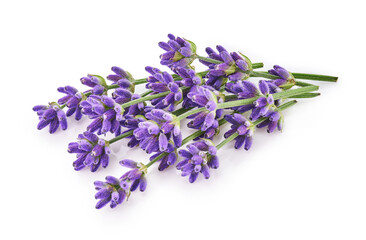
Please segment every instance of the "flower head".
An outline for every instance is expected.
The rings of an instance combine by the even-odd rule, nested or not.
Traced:
[[[141,192],[145,191],[147,185],[146,176],[146,168],[142,163],[137,163],[132,160],[127,159],[120,161],[120,164],[125,167],[132,169],[121,176],[119,179],[111,176],[107,176],[105,182],[101,181],[94,181],[95,188],[98,192],[94,195],[96,199],[101,199],[96,203],[96,208],[99,209],[105,206],[109,203],[111,208],[115,208],[119,204],[123,203],[124,200],[130,196],[131,192],[135,191],[138,187]]]
[[[178,68],[177,67],[176,72],[181,78],[182,76],[182,80],[179,81],[180,84],[184,86],[191,87],[199,85],[202,83],[202,80],[200,76],[196,74],[196,72],[192,69],[182,68]]]
[[[115,208],[116,206],[120,204],[124,201],[126,197],[128,192],[126,191],[120,186],[121,182],[119,179],[112,176],[107,176],[105,182],[101,181],[95,181],[94,184],[95,188],[97,191],[96,195],[95,193],[95,198],[100,200],[96,203],[96,208],[99,209],[105,206],[109,203],[111,208]]]
[[[58,104],[53,102],[48,105],[38,105],[33,107],[33,111],[37,112],[38,117],[39,115],[39,120],[40,120],[37,126],[38,129],[40,130],[44,128],[49,125],[49,133],[54,134],[59,127],[60,125],[62,130],[66,130],[67,128],[67,124],[66,115],[64,111],[60,108]]]
[[[193,62],[196,51],[196,47],[194,43],[184,39],[175,36],[171,34],[167,34],[169,39],[168,42],[159,42],[159,47],[166,51],[166,52],[160,55],[161,63],[162,65],[166,65],[171,68],[174,69],[178,67],[185,67]]]
[[[183,149],[179,151],[179,155],[184,159],[177,164],[177,169],[182,171],[181,176],[189,176],[189,180],[192,184],[197,178],[200,172],[207,180],[210,176],[209,168],[215,169],[219,167],[219,163],[218,158],[216,155],[217,150],[210,140],[203,139],[187,145],[187,150]]]
[[[243,55],[239,55],[239,54],[235,52],[229,53],[226,49],[219,45],[216,48],[219,53],[217,53],[211,48],[206,48],[206,52],[208,53],[209,57],[215,60],[222,61],[222,63],[216,64],[210,63],[203,60],[199,60],[206,65],[211,69],[207,75],[209,84],[218,89],[221,82],[222,85],[223,78],[228,78],[229,80],[234,82],[247,79],[249,76],[247,72],[252,69],[251,63],[249,59]]]
[[[130,132],[128,131],[133,131],[139,127],[138,123],[143,122],[147,119],[140,117],[134,117],[131,115],[126,115],[124,119],[120,122],[122,126],[128,129],[122,133]],[[128,147],[132,148],[136,146],[140,143],[140,140],[137,140],[135,136],[133,134],[129,136],[128,137],[126,137],[130,139],[127,145]]]
[[[58,104],[62,105],[65,104],[68,109],[66,113],[66,117],[72,116],[75,112],[75,119],[79,121],[82,117],[81,109],[80,104],[83,98],[83,94],[81,93],[75,88],[71,86],[66,86],[64,87],[60,87],[56,90],[67,95],[63,97],[58,100]]]
[[[285,69],[284,68],[277,65],[275,65],[272,67],[274,68],[267,71],[271,74],[280,77],[277,79],[271,80],[269,81],[279,87],[283,87],[285,84],[289,84],[289,86],[293,86],[295,84],[295,80],[293,75]]]
[[[224,135],[225,138],[227,138],[233,134],[238,132],[238,136],[235,139],[235,148],[238,149],[242,147],[244,145],[244,150],[249,150],[252,144],[253,126],[251,122],[247,120],[244,116],[240,114],[235,113],[232,115],[225,115],[224,117],[228,122],[232,124],[231,129],[227,131]]]
[[[168,143],[167,151],[163,152],[160,151],[154,154],[150,157],[150,161],[152,161],[157,157],[162,154],[164,154],[159,160],[160,164],[159,162],[158,170],[160,171],[162,171],[164,170],[170,166],[174,165],[177,159],[177,156],[176,149],[173,145],[172,143]]]
[[[148,153],[157,152],[164,152],[168,150],[169,142],[171,140],[173,140],[174,146],[177,147],[181,146],[182,142],[182,135],[180,129],[179,122],[174,121],[176,120],[174,115],[168,112],[164,111],[160,109],[154,109],[144,115],[148,120],[138,123],[138,128],[134,130],[134,135],[136,139],[140,142],[140,147]]]
[[[77,142],[73,142],[69,143],[68,148],[68,153],[76,153],[77,158],[73,163],[74,169],[78,171],[88,166],[92,172],[96,171],[100,165],[105,169],[108,165],[109,161],[109,157],[110,151],[108,142],[100,138],[96,135],[90,132],[84,132],[83,134],[79,134]]]
[[[82,108],[82,113],[88,116],[89,118],[94,120],[87,128],[88,131],[93,132],[97,132],[98,135],[107,133],[108,132],[115,133],[117,137],[120,133],[121,128],[120,123],[123,117],[123,110],[114,100],[114,99],[104,95],[100,96],[95,95],[91,95],[86,100],[81,102],[80,105]]]
[[[268,133],[272,133],[276,128],[280,131],[282,131],[283,125],[283,118],[280,112],[274,109],[267,112],[267,113],[263,116],[268,118],[263,122],[258,124],[257,127],[260,128],[267,127],[267,131]]]
[[[146,87],[147,88],[152,90],[154,95],[155,94],[170,91],[170,93],[164,97],[158,98],[151,100],[151,104],[157,108],[162,109],[168,108],[169,111],[174,111],[176,105],[181,102],[183,94],[182,91],[169,73],[165,72],[161,72],[158,68],[146,67],[146,71],[153,75],[148,77]]]
[[[221,117],[223,110],[217,108],[217,104],[224,101],[223,100],[219,92],[212,88],[208,86],[199,86],[197,87],[193,87],[190,91],[187,96],[197,106],[202,107],[206,107],[207,111],[197,113],[190,116],[187,118],[194,118],[188,123],[188,127],[196,129],[201,129],[202,131],[206,131],[211,127],[218,128],[218,123],[217,118]]]
[[[106,90],[106,85],[107,87],[105,80],[100,76],[88,74],[86,77],[82,77],[80,80],[82,84],[88,86],[92,88],[92,89],[88,91],[95,95],[102,95]]]
[[[107,79],[111,81],[115,84],[119,85],[121,88],[126,89],[133,89],[134,87],[133,80],[134,82],[134,80],[129,72],[126,71],[119,67],[115,66],[114,66],[110,69],[115,73],[110,75],[109,76],[108,74]]]

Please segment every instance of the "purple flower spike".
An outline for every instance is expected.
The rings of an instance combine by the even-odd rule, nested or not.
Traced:
[[[82,84],[88,86],[92,88],[92,89],[88,91],[91,92],[95,95],[102,95],[106,90],[107,85],[106,84],[105,80],[100,76],[92,75],[88,74],[87,77],[82,77],[80,80]]]
[[[168,42],[159,42],[159,47],[166,51],[166,52],[160,55],[161,63],[163,65],[167,65],[170,69],[175,69],[179,67],[185,67],[193,62],[195,58],[194,56],[196,52],[196,48],[195,44],[189,41],[173,35],[169,33],[168,38],[169,38]]]
[[[51,103],[48,105],[38,105],[34,107],[33,106],[33,111],[37,112],[40,121],[36,127],[40,130],[46,127],[47,126],[49,126],[49,133],[54,134],[61,124],[61,130],[66,130],[67,128],[67,124],[66,115],[62,109],[61,109],[57,103]]]
[[[122,126],[128,129],[122,133],[130,132],[129,131],[137,129],[139,123],[145,121],[146,119],[139,117],[141,118],[136,118],[131,115],[126,115],[124,119],[120,122]],[[130,139],[127,145],[128,147],[132,148],[139,145],[140,141],[133,135],[130,136],[126,138]]]
[[[87,116],[91,119],[93,119],[93,121],[87,128],[88,131],[93,132],[97,132],[98,135],[104,134],[108,132],[115,133],[116,136],[120,135],[121,131],[121,127],[120,122],[123,116],[123,111],[115,101],[111,98],[107,96],[103,95],[104,96],[91,95],[86,100],[81,102],[80,105],[82,108],[82,113]]]
[[[267,127],[267,131],[268,133],[272,133],[276,128],[280,131],[282,131],[283,119],[283,118],[280,112],[274,110],[269,110],[264,116],[269,118],[256,126],[259,128]]]
[[[90,167],[90,171],[94,172],[101,166],[104,168],[108,167],[110,150],[109,147],[109,143],[102,139],[98,138],[98,136],[90,132],[84,132],[83,134],[79,134],[78,138],[78,142],[73,142],[69,143],[68,148],[68,153],[76,153],[77,159],[73,162],[74,170],[78,171],[86,167]]]
[[[271,74],[279,77],[278,79],[270,80],[267,81],[270,82],[279,87],[281,87],[286,84],[289,84],[289,86],[293,86],[295,84],[295,80],[292,74],[288,71],[282,67],[278,66],[279,65],[274,65],[273,69],[268,70],[269,73]]]
[[[218,123],[217,119],[221,117],[222,111],[221,109],[217,110],[217,104],[224,100],[220,97],[220,93],[211,87],[207,86],[199,86],[197,87],[193,87],[188,94],[187,97],[194,103],[199,107],[204,107],[210,112],[202,112],[190,116],[187,118],[194,118],[188,123],[188,127],[196,129],[201,129],[202,131],[206,131],[213,127],[214,128],[218,128]]]
[[[145,70],[152,74],[152,75],[148,77],[146,87],[147,88],[152,90],[154,94],[170,91],[170,93],[163,97],[154,99],[151,101],[152,105],[159,109],[163,109],[167,108],[170,111],[174,111],[176,105],[182,101],[183,95],[182,91],[169,73],[165,72],[162,72],[158,69],[150,67],[146,67]]]
[[[218,53],[213,50],[214,49],[208,48],[206,50],[209,58],[220,61],[223,63],[216,64],[210,63],[200,59],[201,62],[210,68],[209,72],[206,76],[208,77],[208,81],[205,83],[211,86],[218,90],[219,90],[222,85],[225,84],[226,80],[227,79],[234,82],[247,79],[249,76],[248,71],[252,70],[251,61],[245,57],[240,55],[236,52],[230,53],[224,48],[221,46],[217,46]]]
[[[201,77],[197,75],[196,75],[195,71],[191,69],[181,68],[177,68],[176,71],[179,76],[182,77],[182,81],[181,79],[180,82],[183,86],[191,87],[199,85],[201,85],[202,81]]]
[[[120,186],[122,181],[121,180],[111,176],[107,176],[105,182],[99,181],[95,181],[94,184],[95,188],[97,191],[96,195],[95,193],[95,198],[100,200],[96,203],[96,208],[99,209],[105,206],[109,203],[111,208],[115,208],[118,205],[122,203],[130,193],[129,188],[128,186],[126,190]]]
[[[189,176],[189,180],[191,183],[195,182],[200,172],[207,180],[210,176],[209,168],[217,169],[219,165],[218,158],[216,155],[216,148],[210,140],[204,139],[195,142],[191,144],[187,145],[187,150],[183,149],[179,151],[179,155],[184,158],[175,167],[182,172],[181,175],[184,176]]]
[[[121,188],[126,189],[126,185],[129,185],[129,191],[132,192],[139,188],[141,192],[145,191],[147,184],[147,182],[145,176],[147,171],[146,166],[141,163],[137,163],[132,160],[126,159],[121,161],[120,160],[120,164],[127,167],[132,169],[121,176],[120,181],[121,181],[120,186]]]
[[[168,143],[168,146],[166,152],[165,150],[166,155],[164,155],[159,161],[160,163],[157,170],[162,171],[169,167],[169,166],[174,165],[177,159],[177,154],[176,156],[175,148],[172,143]],[[160,152],[158,152],[154,154],[150,157],[150,161],[154,160],[157,157],[161,154],[165,152],[163,152],[158,151]]]
[[[249,150],[252,144],[252,140],[253,130],[252,123],[246,119],[243,115],[235,113],[232,115],[225,115],[225,117],[224,117],[228,122],[232,124],[231,129],[224,134],[224,137],[227,138],[236,132],[238,135],[235,139],[235,148],[238,149],[242,147],[244,145],[244,150]]]
[[[134,80],[130,73],[117,66],[113,66],[111,69],[115,74],[108,75],[107,78],[108,80],[113,81],[113,83],[118,85],[122,88],[124,89],[128,89],[133,90],[134,88]]]
[[[65,104],[68,109],[65,116],[69,117],[73,115],[75,112],[75,119],[79,121],[82,117],[80,103],[82,100],[84,95],[77,90],[76,88],[70,86],[66,86],[64,87],[60,87],[56,90],[67,95],[63,97],[58,100],[58,104],[62,105]]]
[[[134,131],[134,135],[136,139],[140,142],[140,147],[148,153],[157,152],[163,152],[168,151],[169,146],[169,142],[172,138],[175,148],[181,146],[182,142],[182,135],[180,130],[179,121],[177,123],[175,120],[175,116],[170,113],[160,109],[154,109],[149,112],[145,114],[146,118],[150,121],[145,121],[138,123],[138,127]]]

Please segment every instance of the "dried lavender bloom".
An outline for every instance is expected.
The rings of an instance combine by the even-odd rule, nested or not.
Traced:
[[[274,68],[267,71],[271,74],[279,77],[278,79],[270,80],[270,82],[271,82],[277,86],[281,87],[286,84],[294,85],[295,84],[295,80],[293,75],[285,69],[283,67],[276,65],[275,65],[272,67]]]
[[[218,125],[217,118],[221,117],[223,110],[221,109],[217,109],[217,103],[223,102],[223,100],[220,96],[220,93],[214,89],[208,86],[199,86],[197,87],[193,87],[190,91],[187,96],[193,103],[200,107],[204,107],[209,111],[201,112],[190,116],[187,118],[194,118],[188,123],[188,127],[196,129],[200,129],[203,131],[205,131],[212,127],[217,129]]]
[[[134,135],[136,139],[140,142],[140,147],[148,153],[157,152],[164,152],[168,150],[169,141],[173,140],[175,148],[181,146],[182,142],[182,135],[180,131],[179,123],[176,119],[174,115],[168,112],[164,111],[160,109],[153,109],[145,115],[148,120],[138,123],[138,128],[134,130]]]
[[[146,84],[146,88],[153,90],[153,94],[169,91],[172,92],[167,95],[163,97],[151,100],[151,104],[157,108],[162,109],[168,108],[169,111],[174,111],[176,105],[180,103],[182,99],[183,94],[177,83],[175,83],[173,77],[169,73],[165,72],[161,72],[158,68],[146,67],[146,71],[152,75],[147,78],[148,83]]]
[[[120,123],[123,117],[123,111],[121,107],[110,97],[104,95],[100,96],[95,95],[91,95],[86,100],[81,102],[80,105],[82,108],[82,113],[90,118],[95,120],[87,127],[87,131],[93,132],[97,132],[98,135],[104,134],[108,132],[115,133],[116,136],[120,135],[121,128]]]
[[[88,86],[92,88],[92,89],[88,91],[95,95],[101,95],[107,90],[107,86],[105,80],[100,76],[88,74],[87,77],[82,77],[80,80],[82,84]]]
[[[73,115],[75,112],[75,119],[79,121],[82,117],[81,109],[80,104],[83,98],[83,94],[81,93],[75,88],[71,86],[66,86],[64,87],[60,87],[56,90],[67,95],[63,97],[58,100],[58,104],[62,105],[65,104],[68,109],[65,116],[69,117]]]
[[[253,128],[252,123],[246,119],[243,115],[235,113],[232,115],[225,115],[224,117],[228,122],[232,124],[231,129],[227,131],[224,135],[225,138],[227,138],[236,132],[238,135],[235,139],[235,148],[238,149],[242,147],[244,145],[244,150],[249,150],[252,144]]]
[[[246,72],[252,69],[251,62],[244,55],[240,56],[239,54],[235,52],[229,53],[226,49],[219,45],[216,48],[219,53],[217,53],[211,48],[206,48],[206,51],[211,59],[221,61],[224,63],[216,64],[210,63],[203,60],[199,60],[211,69],[207,75],[208,79],[207,84],[215,88],[215,89],[219,89],[224,82],[224,78],[228,78],[229,80],[234,82],[247,79],[250,75]]]
[[[218,158],[216,155],[217,149],[210,140],[204,139],[198,141],[187,145],[187,150],[181,149],[178,154],[184,159],[178,163],[176,167],[177,169],[182,171],[181,176],[189,176],[189,180],[191,183],[195,182],[199,174],[202,173],[207,180],[210,176],[209,168],[215,169],[219,167],[219,163]]]
[[[192,42],[175,36],[171,34],[167,34],[169,39],[168,42],[159,42],[159,47],[166,51],[166,52],[160,55],[161,63],[162,65],[166,65],[170,68],[174,69],[180,67],[185,67],[193,62],[195,58],[196,48],[195,44]]]
[[[53,102],[48,105],[38,105],[33,107],[33,111],[37,112],[40,121],[39,122],[37,126],[38,130],[40,130],[44,128],[49,125],[49,133],[54,134],[60,125],[62,130],[66,130],[67,128],[67,124],[66,115],[64,111],[58,106],[58,104]]]
[[[76,153],[77,158],[73,163],[74,169],[77,171],[82,169],[89,166],[91,171],[94,172],[98,169],[100,165],[105,169],[108,165],[109,161],[109,157],[110,151],[108,142],[100,138],[96,135],[90,132],[84,132],[83,134],[79,134],[77,142],[73,142],[69,143],[68,148],[68,153]]]

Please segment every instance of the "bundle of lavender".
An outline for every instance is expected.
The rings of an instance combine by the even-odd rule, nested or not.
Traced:
[[[283,116],[282,111],[294,105],[297,98],[311,98],[319,96],[318,86],[296,80],[301,79],[336,82],[338,77],[311,74],[293,73],[277,65],[266,72],[254,70],[263,67],[263,63],[252,63],[249,58],[239,52],[229,53],[223,46],[216,46],[217,51],[206,47],[207,57],[199,56],[196,51],[196,45],[191,41],[169,34],[167,42],[160,42],[159,46],[165,51],[160,57],[162,65],[169,67],[173,74],[150,66],[145,68],[150,76],[142,79],[134,79],[130,73],[118,67],[112,67],[113,74],[106,77],[110,84],[101,76],[91,74],[81,78],[81,83],[89,88],[85,91],[80,91],[70,85],[56,89],[65,95],[56,102],[51,102],[47,105],[38,105],[33,108],[39,116],[38,130],[48,126],[51,134],[56,132],[59,127],[63,130],[67,130],[67,117],[75,116],[76,121],[84,116],[92,120],[85,132],[78,135],[78,140],[68,144],[68,152],[77,154],[73,165],[74,169],[78,171],[88,167],[93,172],[98,170],[101,165],[104,169],[109,165],[110,144],[123,143],[122,139],[128,139],[127,145],[131,148],[139,147],[151,155],[147,163],[136,162],[129,159],[119,161],[122,166],[131,169],[119,177],[107,176],[104,181],[93,182],[97,191],[95,197],[98,201],[95,208],[101,208],[109,204],[112,209],[121,203],[137,189],[144,191],[147,185],[146,177],[148,168],[158,163],[158,170],[162,171],[171,166],[175,166],[182,176],[187,176],[190,183],[194,183],[201,173],[205,179],[210,178],[210,171],[219,167],[218,150],[233,140],[235,148],[249,150],[252,144],[254,132],[258,128],[266,128],[268,133],[283,129]],[[191,119],[186,127],[196,129],[193,134],[183,137],[181,131],[181,119]],[[223,124],[231,124],[231,129],[224,133],[224,140],[216,145],[213,143]],[[205,72],[196,72],[193,63],[197,59],[208,68]],[[135,85],[145,84],[147,91],[140,94],[135,93]],[[109,132],[115,134],[114,138],[108,140],[100,137]],[[263,78],[256,85],[249,80],[253,77]]]

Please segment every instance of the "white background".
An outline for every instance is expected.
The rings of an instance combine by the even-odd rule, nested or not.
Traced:
[[[158,239],[366,239],[366,228],[365,98],[365,13],[360,1],[208,1],[0,1],[1,132],[2,136],[1,148],[0,239]],[[125,170],[116,163],[126,157],[147,163],[147,155],[140,150],[130,150],[124,144],[115,147],[109,168],[93,173],[87,171],[75,172],[71,165],[75,156],[66,152],[68,142],[75,140],[76,135],[84,130],[89,122],[85,119],[80,123],[71,120],[69,130],[49,135],[47,130],[37,131],[37,115],[31,110],[32,106],[56,100],[61,96],[56,90],[58,86],[72,85],[82,89],[79,79],[89,73],[109,75],[111,66],[118,65],[128,70],[137,78],[146,77],[144,65],[159,66],[159,56],[163,51],[156,46],[159,41],[166,41],[168,32],[192,40],[197,44],[199,53],[204,56],[204,47],[221,44],[231,51],[241,50],[255,62],[263,61],[267,69],[276,63],[292,71],[334,75],[339,76],[339,83],[319,83],[322,96],[308,100],[302,100],[294,107],[285,111],[285,130],[270,135],[262,131],[257,132],[251,151],[234,151],[230,144],[219,152],[221,166],[207,182],[201,178],[192,185],[173,168],[161,173],[153,166],[148,174],[148,187],[145,193],[135,192],[127,202],[113,210],[107,208],[95,210],[93,182],[108,175],[120,176]]]

